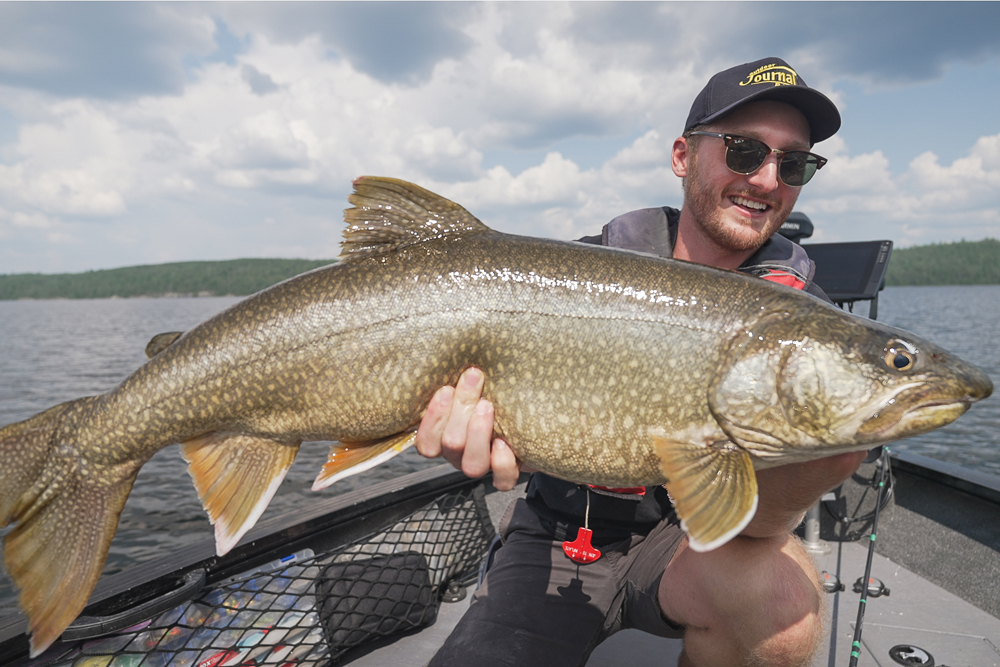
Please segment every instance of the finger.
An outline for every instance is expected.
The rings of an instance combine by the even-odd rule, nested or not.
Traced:
[[[493,472],[493,484],[499,491],[508,491],[514,488],[518,481],[520,471],[518,461],[513,451],[504,440],[497,438],[493,441],[490,459]]]
[[[490,443],[493,434],[494,420],[494,412],[492,404],[488,400],[480,399],[477,403],[466,432],[466,442],[462,458],[462,469],[469,477],[479,477],[489,472],[491,463]]]
[[[454,387],[447,386],[439,389],[432,398],[418,428],[415,445],[420,454],[429,458],[434,458],[441,455],[441,439],[449,418],[453,401]]]
[[[483,373],[477,368],[468,368],[461,376],[455,389],[454,396],[448,421],[441,438],[441,443],[444,457],[454,463],[453,458],[461,459],[466,443],[468,425],[474,413],[482,391],[484,380]]]

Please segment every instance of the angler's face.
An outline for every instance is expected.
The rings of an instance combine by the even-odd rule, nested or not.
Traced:
[[[678,139],[674,144],[673,165],[676,175],[684,177],[685,209],[689,209],[700,228],[717,246],[729,251],[756,250],[780,227],[794,206],[801,188],[785,185],[778,177],[777,155],[769,155],[762,166],[751,174],[744,175],[732,172],[726,165],[726,144],[721,138],[697,136]],[[803,115],[795,108],[783,103],[765,101],[748,104],[708,126],[707,130],[746,136],[763,142],[773,150],[809,150],[809,127]],[[696,151],[690,148],[691,142],[696,142]]]

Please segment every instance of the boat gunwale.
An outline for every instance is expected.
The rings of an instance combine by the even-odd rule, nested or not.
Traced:
[[[896,469],[966,493],[1000,506],[1000,477],[952,463],[905,451],[891,450],[892,463]]]

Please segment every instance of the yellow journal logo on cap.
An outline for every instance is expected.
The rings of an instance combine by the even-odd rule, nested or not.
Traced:
[[[791,67],[775,64],[768,64],[750,73],[745,81],[741,81],[738,85],[743,86],[761,84],[772,84],[776,86],[785,85],[797,85],[797,74]]]

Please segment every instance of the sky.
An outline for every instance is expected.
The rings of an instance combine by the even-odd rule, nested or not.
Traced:
[[[797,206],[817,227],[812,242],[890,239],[898,247],[1000,236],[1000,2],[735,3],[587,2],[90,3],[0,2],[0,273],[60,273],[179,261],[269,257],[325,259],[337,257],[351,180],[366,173],[407,179],[450,198],[499,231],[563,239],[596,233],[612,217],[636,208],[681,204],[680,181],[669,168],[669,153],[698,91],[716,71],[766,57],[783,57],[808,83],[834,99],[844,117],[841,132],[813,148],[830,162],[802,191]]]

